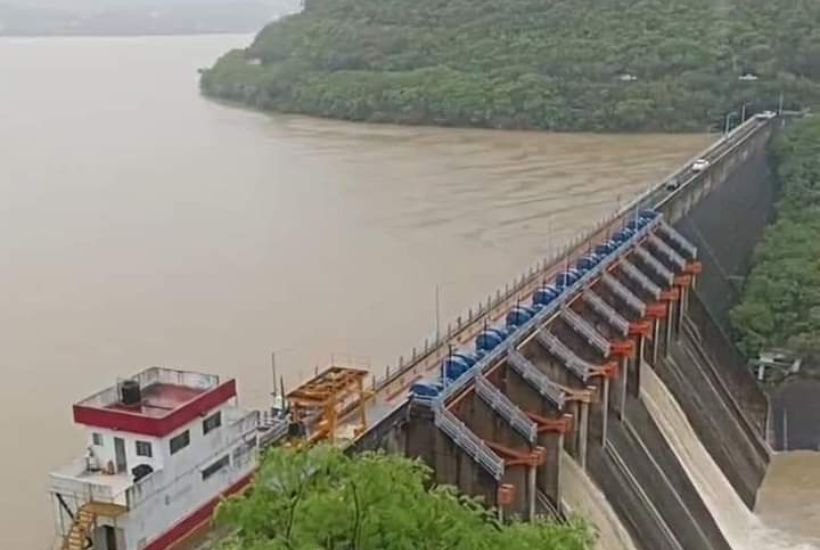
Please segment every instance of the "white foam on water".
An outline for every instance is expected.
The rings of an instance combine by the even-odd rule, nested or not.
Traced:
[[[561,489],[562,503],[565,510],[582,517],[594,525],[598,533],[598,538],[595,546],[595,550],[638,550],[628,532],[601,491],[575,461],[566,452],[562,452],[559,472]]]
[[[649,366],[643,365],[641,373],[641,396],[650,414],[680,462],[727,541],[733,550],[820,550],[820,541],[800,539],[788,533],[766,526],[746,506],[698,437],[679,404],[666,386]]]

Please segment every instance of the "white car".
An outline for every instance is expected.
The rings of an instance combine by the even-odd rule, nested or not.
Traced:
[[[757,114],[756,116],[758,119],[762,119],[765,120],[773,118],[777,116],[775,112],[768,110]]]
[[[691,169],[695,172],[702,172],[706,170],[710,167],[710,162],[705,159],[697,159],[692,163]]]

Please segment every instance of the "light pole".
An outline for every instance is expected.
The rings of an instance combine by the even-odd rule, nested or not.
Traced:
[[[742,106],[741,113],[742,111],[741,120],[741,124],[745,122],[746,120],[746,112],[747,106],[751,104],[747,102],[744,102]]]

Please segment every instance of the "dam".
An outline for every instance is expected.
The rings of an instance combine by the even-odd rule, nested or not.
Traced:
[[[599,548],[657,550],[814,548],[813,543],[766,530],[751,512],[771,457],[768,401],[728,336],[728,312],[736,297],[738,283],[770,217],[776,191],[767,160],[767,146],[787,119],[756,116],[699,155],[708,168],[694,171],[691,162],[562,250],[556,257],[547,259],[449,325],[443,335],[400,360],[398,369],[372,381],[372,394],[365,408],[367,430],[361,433],[342,420],[335,436],[350,439],[350,450],[381,449],[419,458],[433,468],[436,480],[481,497],[503,517],[584,516],[596,526]]]

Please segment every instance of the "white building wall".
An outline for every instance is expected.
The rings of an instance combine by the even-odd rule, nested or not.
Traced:
[[[211,411],[201,418],[160,441],[161,460],[166,467],[143,480],[130,491],[132,507],[125,522],[119,522],[125,531],[126,550],[139,550],[208,503],[254,470],[257,463],[256,447],[250,448],[249,443],[256,440],[257,413],[249,413],[230,407],[219,407],[222,414],[222,425],[205,435],[203,431],[202,421],[218,409]],[[188,429],[191,441],[188,446],[174,454],[170,454],[170,439]],[[229,458],[229,465],[203,481],[202,471],[226,454]],[[236,422],[239,413],[243,414],[242,421]]]
[[[86,437],[86,447],[90,447],[99,460],[101,468],[105,469],[109,461],[116,466],[115,453],[115,438],[120,438],[124,440],[125,444],[127,471],[130,475],[132,468],[141,464],[150,465],[155,471],[161,469],[163,464],[162,455],[162,448],[168,446],[159,438],[102,428],[88,427]],[[136,441],[143,441],[151,443],[152,457],[137,456],[136,451]],[[93,433],[99,434],[102,439],[102,445],[93,445]]]

